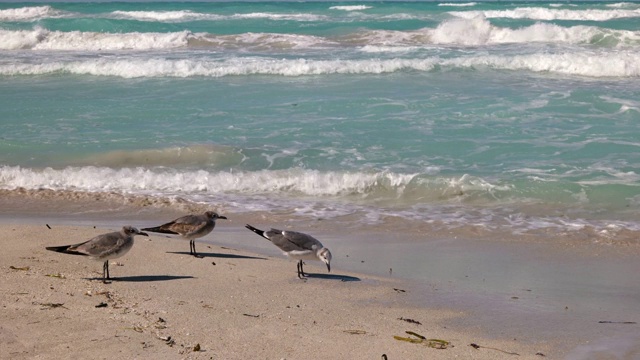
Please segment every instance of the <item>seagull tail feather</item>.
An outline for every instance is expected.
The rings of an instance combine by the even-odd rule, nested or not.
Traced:
[[[245,227],[250,230],[264,238],[268,240],[270,240],[265,236],[265,232],[262,230],[256,228],[248,224]]]
[[[176,235],[179,233],[165,229],[161,226],[157,226],[159,227],[145,228],[141,229],[141,231],[146,231],[158,233],[171,234]]]
[[[70,250],[70,248],[71,248],[77,245],[78,244],[74,245],[54,246],[47,247],[44,249],[56,252],[69,254],[76,255],[81,255],[86,256],[86,254],[81,253],[74,250]]]

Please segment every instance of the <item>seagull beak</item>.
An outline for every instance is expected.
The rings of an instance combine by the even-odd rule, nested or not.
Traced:
[[[327,265],[328,272],[330,272],[330,263],[325,264]]]
[[[147,236],[148,238],[149,235],[147,233],[143,232],[139,232],[138,235]]]
[[[227,219],[227,217],[225,216],[218,216],[218,219]]]

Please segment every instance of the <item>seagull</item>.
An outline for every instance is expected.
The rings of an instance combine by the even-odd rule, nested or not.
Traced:
[[[272,228],[268,231],[264,231],[247,224],[246,228],[265,238],[282,250],[285,255],[295,259],[300,259],[297,265],[298,277],[302,279],[305,275],[303,268],[303,260],[319,260],[326,264],[328,270],[330,273],[330,263],[332,255],[328,248],[325,248],[320,241],[307,234],[293,231],[284,231]]]
[[[195,248],[195,239],[202,237],[208,234],[214,229],[217,219],[228,219],[224,216],[222,216],[213,211],[208,211],[200,215],[187,215],[162,225],[155,227],[141,229],[144,231],[169,234],[180,235],[184,238],[190,240],[190,254],[196,257],[202,257],[197,254]]]
[[[85,242],[73,245],[56,246],[46,247],[47,250],[68,254],[89,256],[94,259],[100,261],[104,261],[103,268],[103,282],[106,283],[109,278],[109,260],[121,257],[127,253],[132,248],[134,241],[134,236],[139,235],[148,236],[148,234],[143,232],[132,226],[124,226],[121,231],[108,233],[97,236]]]

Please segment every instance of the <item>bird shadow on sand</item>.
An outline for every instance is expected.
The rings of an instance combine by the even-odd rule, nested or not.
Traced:
[[[243,255],[230,254],[218,253],[206,253],[198,252],[197,257],[201,258],[205,258],[209,257],[214,258],[239,259],[250,259],[267,260],[266,258],[249,256]],[[188,255],[193,256],[193,255],[187,252],[166,252],[172,254]]]
[[[193,279],[193,276],[184,276],[162,275],[143,275],[141,276],[132,276],[116,277],[118,278],[111,277],[107,282],[147,282],[164,281],[186,279]],[[97,278],[90,278],[87,280],[96,281],[100,281],[104,280],[101,277]]]
[[[303,278],[312,278],[331,280],[338,280],[344,282],[348,282],[361,281],[361,279],[357,277],[345,275],[333,274],[324,274],[306,273],[305,271],[305,277]]]

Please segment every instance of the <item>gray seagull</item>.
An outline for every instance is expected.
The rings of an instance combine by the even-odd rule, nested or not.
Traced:
[[[208,234],[214,229],[217,219],[228,219],[224,216],[222,216],[213,211],[208,211],[203,214],[197,215],[187,215],[162,225],[155,227],[141,229],[144,231],[169,234],[180,235],[184,238],[190,240],[190,254],[196,257],[201,257],[196,253],[195,246],[195,239],[202,237]]]
[[[109,260],[121,257],[127,253],[132,247],[134,243],[134,236],[139,235],[147,236],[149,235],[131,226],[124,226],[121,231],[108,233],[97,236],[85,242],[72,245],[56,246],[46,247],[47,250],[68,254],[88,256],[99,261],[104,261],[103,268],[103,282],[107,283],[107,280],[110,279],[109,272]]]
[[[264,231],[247,224],[246,228],[263,237],[270,241],[279,248],[289,257],[299,260],[297,265],[298,277],[302,278],[306,276],[303,270],[303,260],[319,260],[326,264],[328,270],[330,273],[330,264],[332,255],[328,248],[325,248],[321,242],[308,234],[292,231],[284,231],[272,228],[268,231]]]

